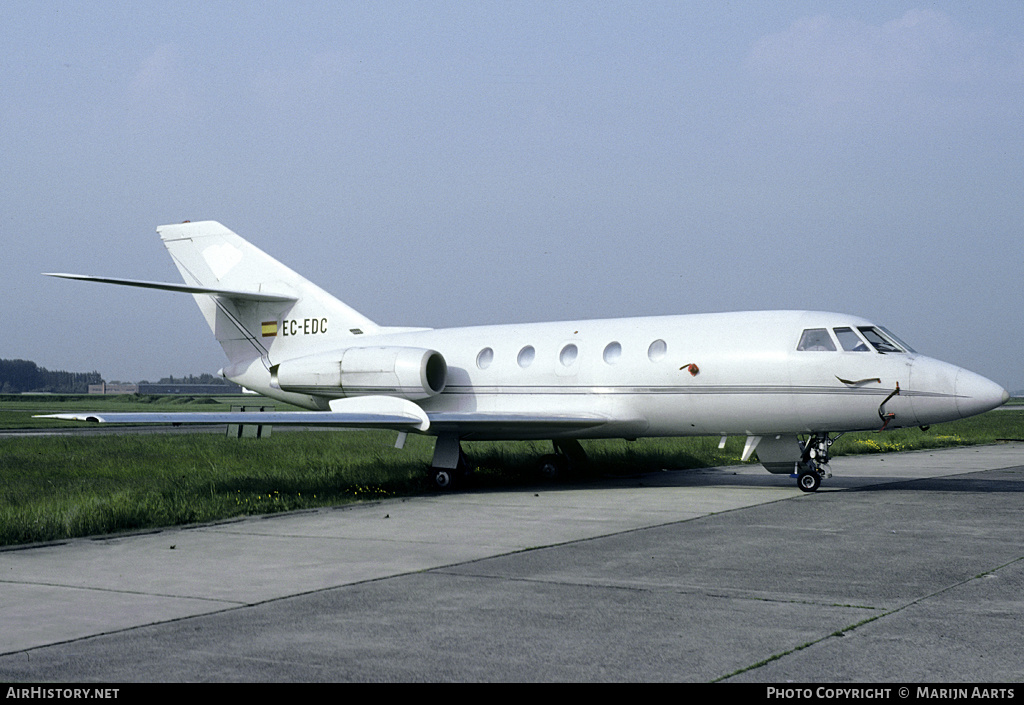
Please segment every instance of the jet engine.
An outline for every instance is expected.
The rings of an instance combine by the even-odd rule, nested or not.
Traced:
[[[434,350],[406,347],[354,347],[285,361],[271,368],[272,385],[282,390],[324,396],[352,397],[374,395],[392,396],[414,401],[428,398],[441,393],[446,388],[447,364],[442,355]]]

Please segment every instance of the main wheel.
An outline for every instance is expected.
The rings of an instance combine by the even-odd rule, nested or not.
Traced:
[[[798,474],[797,486],[804,492],[814,492],[820,487],[821,477],[816,471],[805,471]]]
[[[549,454],[541,457],[538,462],[537,469],[538,474],[543,478],[549,480],[554,480],[564,475],[568,468],[568,464],[567,460],[564,456],[557,454]]]
[[[432,470],[434,483],[437,488],[444,490],[450,489],[453,485],[455,480],[455,471],[450,469],[442,468],[433,468]]]

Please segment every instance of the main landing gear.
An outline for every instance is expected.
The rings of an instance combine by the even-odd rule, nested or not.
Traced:
[[[812,434],[803,447],[800,458],[797,462],[797,472],[796,476],[798,488],[804,492],[815,492],[819,487],[822,479],[832,476],[827,467],[829,460],[829,449],[835,439],[830,438],[826,431],[825,433]]]
[[[447,490],[458,484],[471,470],[471,465],[462,449],[457,435],[449,434],[443,434],[437,437],[430,473],[434,484],[438,489]]]
[[[459,436],[451,434],[441,434],[437,439],[430,471],[430,475],[436,488],[447,491],[461,482],[471,473],[472,466],[461,447]],[[538,475],[544,480],[552,480],[563,477],[586,462],[587,458],[585,451],[577,440],[571,439],[552,440],[555,452],[541,457],[536,466]]]
[[[452,469],[433,467],[431,469],[431,475],[435,486],[439,489],[449,489],[463,481],[466,476],[470,473],[471,467],[467,457],[460,449],[460,455],[457,467]]]
[[[572,439],[560,439],[551,441],[555,452],[541,457],[537,466],[538,473],[541,478],[547,480],[553,480],[565,476],[575,469],[583,465],[587,460],[587,456],[579,441]]]

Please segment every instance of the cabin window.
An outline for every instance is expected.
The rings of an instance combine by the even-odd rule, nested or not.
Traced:
[[[847,327],[833,328],[833,330],[844,351],[870,352],[870,350],[867,345],[857,334],[852,328]]]
[[[480,351],[476,359],[477,367],[482,370],[488,368],[493,361],[493,348],[487,347]]]
[[[603,354],[604,362],[608,364],[615,364],[621,356],[621,344],[618,342],[610,342],[605,348]]]
[[[576,361],[578,354],[578,349],[576,345],[571,343],[562,348],[559,356],[559,360],[563,366],[568,367],[572,365]]]
[[[827,330],[822,328],[804,330],[797,348],[798,351],[836,351],[836,347]]]
[[[534,347],[528,345],[521,349],[518,355],[517,360],[518,364],[522,369],[530,366],[534,360],[535,356],[535,351]]]
[[[652,362],[656,362],[664,358],[667,352],[667,344],[664,340],[658,339],[651,343],[648,350],[648,357]]]

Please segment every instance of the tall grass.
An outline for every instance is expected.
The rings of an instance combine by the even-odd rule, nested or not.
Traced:
[[[392,447],[393,434],[378,432],[306,433],[280,433],[269,439],[229,439],[209,434],[18,438],[0,440],[0,545],[181,524],[333,504],[368,498],[413,493],[427,488],[424,465],[430,457],[427,439],[419,439],[420,452],[401,453]]]
[[[833,454],[843,455],[929,449],[994,443],[1009,440],[1024,441],[1024,407],[1019,411],[999,410],[962,420],[935,425],[924,431],[918,428],[907,428],[881,432],[865,432],[848,434],[840,437],[833,447]]]
[[[0,546],[217,520],[238,516],[334,505],[363,500],[420,493],[430,489],[427,472],[434,442],[430,437],[410,436],[403,451],[393,448],[394,432],[381,431],[306,432],[276,433],[269,439],[229,439],[212,434],[67,436],[0,438]],[[701,438],[584,441],[590,461],[584,472],[588,475],[635,473],[666,468],[682,469],[738,463],[745,439],[731,437],[723,450],[718,448],[718,438]],[[1024,411],[1001,411],[934,427],[926,433],[916,429],[844,435],[833,447],[833,454],[871,453],[989,443],[1008,438],[1024,439]],[[548,442],[471,442],[463,444],[473,463],[477,486],[506,486],[535,481],[531,472],[538,456],[552,451]]]

